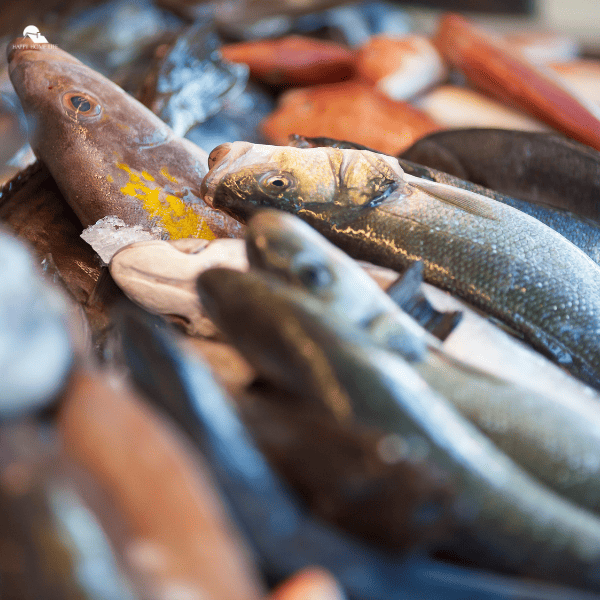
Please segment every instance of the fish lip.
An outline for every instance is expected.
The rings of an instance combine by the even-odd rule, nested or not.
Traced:
[[[203,201],[211,208],[215,208],[213,202],[216,189],[222,179],[227,173],[227,167],[232,163],[239,159],[252,149],[256,145],[248,142],[233,142],[228,152],[212,165],[203,179],[200,186],[200,195]]]
[[[35,44],[30,38],[26,37],[27,38],[17,38],[15,39],[7,45],[7,59],[8,63],[10,63],[17,58],[20,53],[24,51],[41,51],[41,44]]]

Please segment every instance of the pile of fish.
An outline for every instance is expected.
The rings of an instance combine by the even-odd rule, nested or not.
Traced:
[[[245,111],[267,114],[272,100],[250,77],[272,88],[311,86],[285,94],[328,100],[337,93],[358,103],[374,96],[408,128],[416,110],[373,92],[375,84],[388,95],[398,74],[364,75],[389,63],[377,54],[395,45],[429,56],[410,63],[410,97],[432,84],[420,67],[445,78],[448,66],[425,38],[385,43],[374,37],[356,52],[332,43],[296,37],[223,46],[221,55],[249,66],[222,61],[211,20],[201,10],[193,27],[155,50],[137,100],[103,74],[53,44],[18,37],[7,46],[8,73],[30,127],[28,140],[36,160],[0,187],[0,590],[2,598],[192,599],[299,600],[310,596],[339,600],[591,599],[600,597],[600,224],[597,206],[600,166],[590,106],[582,102],[569,134],[588,146],[555,133],[476,129],[439,131],[436,124],[388,147],[325,125],[326,120],[293,122],[278,146],[258,144],[260,118],[246,124]],[[520,68],[525,98],[555,96],[562,86],[508,47],[518,40],[488,40],[458,16],[447,16],[439,28],[436,47],[477,84],[480,74],[472,58],[489,52],[495,69]],[[561,129],[578,99],[571,95],[536,116]],[[331,123],[355,122],[357,113],[341,111]],[[123,66],[115,52],[111,77]],[[267,68],[257,55],[281,62]]]

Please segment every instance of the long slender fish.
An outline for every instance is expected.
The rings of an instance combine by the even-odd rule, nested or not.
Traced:
[[[357,330],[324,310],[322,304],[295,289],[254,273],[244,273],[223,269],[212,269],[199,276],[199,289],[210,315],[247,359],[266,377],[272,377],[292,392],[314,392],[342,423],[365,422],[395,437],[400,453],[420,461],[424,469],[438,469],[451,479],[463,525],[450,545],[456,552],[497,567],[599,590],[598,565],[600,561],[600,518],[567,501],[539,483],[494,446],[487,437],[463,417],[444,398],[433,392],[409,365],[396,354],[380,349]]]
[[[353,257],[402,271],[419,259],[423,262],[425,280],[462,298],[504,322],[524,336],[527,341],[589,384],[600,388],[600,271],[598,266],[579,249],[551,229],[517,210],[479,195],[405,174],[393,158],[364,151],[327,148],[304,149],[263,146],[238,142],[217,147],[209,158],[210,169],[201,186],[207,203],[245,221],[258,207],[275,207],[297,214]]]
[[[331,570],[351,599],[359,600],[420,600],[424,597],[460,600],[473,597],[482,600],[561,600],[567,597],[577,600],[593,600],[596,595],[573,589],[568,589],[452,566],[417,555],[402,556],[386,553],[342,534],[310,516],[273,472],[235,412],[231,403],[216,384],[204,365],[186,355],[169,332],[135,313],[123,314],[122,329],[125,355],[134,380],[150,400],[173,417],[204,454],[229,507],[257,554],[258,564],[274,579],[283,578],[304,567],[317,564]]]
[[[477,354],[460,361],[434,339],[418,328],[364,272],[357,263],[334,246],[299,218],[279,211],[261,211],[249,221],[246,234],[249,260],[252,267],[271,273],[323,302],[326,309],[368,332],[386,347],[397,350],[431,387],[447,398],[514,460],[548,485],[572,501],[600,513],[600,397],[589,390],[574,390],[563,385],[557,395],[536,392],[526,380],[520,385],[488,372]]]
[[[594,177],[598,170],[595,150],[556,135],[485,129],[475,129],[432,134],[417,142],[397,159],[405,173],[480,194],[508,205],[533,217],[555,230],[582,250],[600,265],[600,228],[586,216],[588,212],[577,206],[580,197],[590,196],[587,208],[593,205],[595,186]],[[290,137],[290,145],[296,147],[335,147],[343,149],[372,150],[359,144],[327,138],[311,138],[295,135]],[[457,148],[464,132],[466,148],[472,144],[475,148],[472,158],[462,147]],[[570,168],[580,175],[575,186],[571,186],[572,181]],[[504,168],[505,155],[518,155],[514,160],[506,159],[512,169]],[[487,137],[483,131],[491,136],[491,147],[495,150],[488,156]],[[480,153],[484,157],[485,171],[478,170]],[[531,153],[536,159],[527,157],[530,146],[538,149]],[[446,152],[445,142],[455,142]],[[520,177],[523,170],[527,171],[527,180]],[[450,155],[450,151],[461,152],[460,156]],[[582,181],[586,182],[583,190],[578,188]],[[549,142],[552,152],[543,144]],[[557,170],[561,177],[557,183]],[[462,167],[469,167],[468,174]]]
[[[171,129],[145,107],[113,83],[65,52],[48,44],[35,44],[28,38],[18,38],[8,48],[10,76],[30,123],[30,143],[35,153],[45,164],[84,227],[92,225],[103,217],[116,215],[128,225],[157,226],[167,238],[197,237],[208,239],[240,236],[241,227],[234,220],[206,206],[199,196],[199,187],[206,170],[206,153],[187,140],[176,137]]]

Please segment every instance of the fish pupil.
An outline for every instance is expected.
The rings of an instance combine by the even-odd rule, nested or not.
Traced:
[[[86,112],[91,109],[91,105],[89,101],[85,97],[81,96],[73,96],[70,100],[72,105],[81,112]]]
[[[276,179],[270,182],[274,185],[280,187],[285,185],[285,182],[282,180],[280,179]]]
[[[312,288],[327,286],[331,281],[331,275],[326,267],[314,265],[302,268],[299,274],[299,278],[305,286]]]

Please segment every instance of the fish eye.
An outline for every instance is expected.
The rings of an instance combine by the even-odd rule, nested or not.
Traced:
[[[88,94],[83,92],[68,92],[63,97],[63,104],[70,114],[75,115],[77,118],[82,117],[95,117],[101,114],[102,110],[101,106],[98,101]]]
[[[333,277],[329,268],[321,264],[305,264],[300,267],[297,272],[297,275],[303,285],[310,289],[316,289],[325,287],[331,284]]]
[[[268,191],[278,193],[286,190],[293,186],[294,182],[293,178],[289,175],[281,173],[269,173],[262,177],[260,181],[263,188]]]

